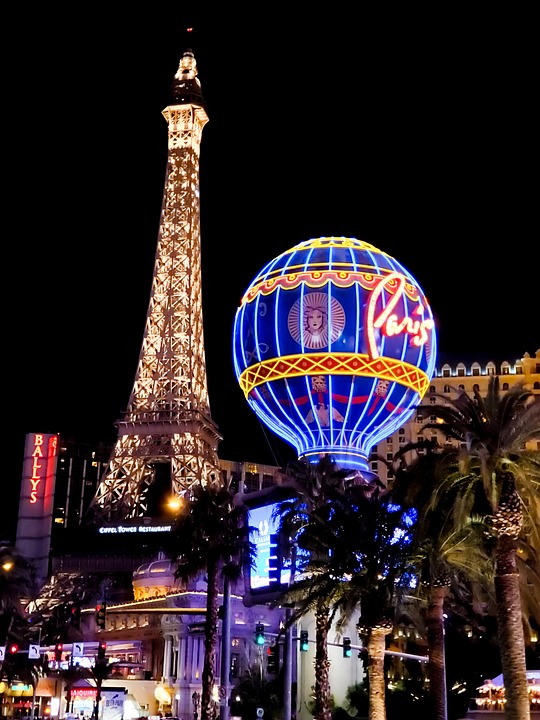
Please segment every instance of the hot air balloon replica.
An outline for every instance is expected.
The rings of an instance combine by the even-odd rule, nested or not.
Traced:
[[[249,285],[236,312],[233,330],[233,358],[235,374],[249,405],[265,425],[295,448],[299,458],[316,464],[323,455],[329,455],[339,468],[370,476],[368,461],[373,447],[393,433],[409,419],[429,387],[436,363],[436,332],[432,312],[419,284],[399,262],[367,242],[347,237],[320,237],[299,243],[267,264]]]

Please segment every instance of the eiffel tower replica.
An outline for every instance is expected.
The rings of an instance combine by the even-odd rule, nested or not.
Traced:
[[[199,193],[199,158],[202,131],[208,119],[194,56],[191,50],[186,50],[181,59],[172,86],[173,101],[162,112],[168,124],[168,159],[152,285],[143,340],[133,387],[127,409],[116,423],[118,437],[90,508],[91,514],[110,520],[144,517],[149,514],[148,498],[150,486],[155,482],[158,467],[162,475],[165,464],[168,468],[171,494],[182,495],[196,484],[211,484],[221,480],[216,446],[223,439],[210,415],[204,344],[201,281],[200,210]]]

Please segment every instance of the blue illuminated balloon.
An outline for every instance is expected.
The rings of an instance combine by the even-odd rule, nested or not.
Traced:
[[[417,281],[396,260],[368,243],[353,238],[321,237],[300,243],[268,263],[249,286],[235,315],[233,334],[233,357],[235,374],[249,404],[262,422],[296,449],[299,458],[315,463],[327,453],[339,467],[368,471],[368,460],[373,446],[393,433],[409,419],[429,387],[436,363],[436,338],[435,325],[429,305]]]

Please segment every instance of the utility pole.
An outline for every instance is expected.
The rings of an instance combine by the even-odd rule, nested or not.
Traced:
[[[224,576],[222,615],[222,631],[221,654],[220,683],[219,693],[220,697],[220,720],[229,720],[230,714],[230,676],[231,642],[230,610],[231,602],[231,589],[229,577]]]

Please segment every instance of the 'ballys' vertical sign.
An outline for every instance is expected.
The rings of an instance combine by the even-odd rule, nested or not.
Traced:
[[[35,563],[38,577],[45,577],[47,572],[54,501],[59,438],[58,434],[29,433],[26,437],[22,480],[21,485],[17,531],[17,547]]]

